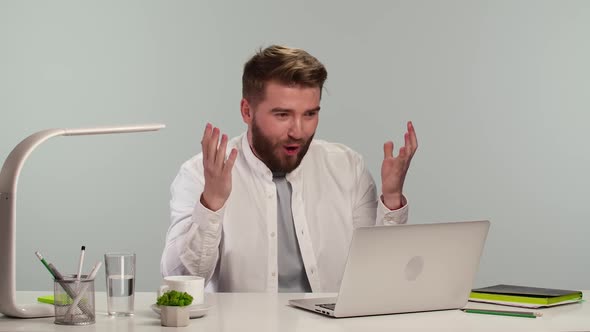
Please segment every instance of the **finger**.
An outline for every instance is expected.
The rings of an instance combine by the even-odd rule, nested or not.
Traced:
[[[224,165],[223,171],[225,175],[227,175],[231,174],[232,169],[236,159],[237,159],[238,152],[236,148],[233,148],[231,151],[229,156],[227,160]]]
[[[215,165],[220,169],[222,169],[225,161],[225,156],[227,145],[228,139],[227,135],[223,134],[221,138],[221,142],[218,149],[216,154]]]
[[[388,142],[384,143],[383,150],[384,148],[384,159],[391,158],[393,157],[393,151],[394,145],[392,141],[386,141]]]
[[[406,146],[407,150],[406,152],[407,152],[409,158],[412,158],[416,150],[415,146],[413,144],[409,133],[406,133],[404,136]]]
[[[415,152],[416,151],[418,147],[418,143],[416,134],[415,129],[412,122],[410,120],[408,123],[408,131],[410,140],[412,147],[413,152]]]
[[[406,159],[408,156],[408,147],[404,146],[405,147],[401,147],[399,151],[398,158],[402,159]]]
[[[208,150],[207,148],[209,139],[210,139],[212,129],[212,125],[208,122],[205,128],[201,142],[201,147],[203,155],[203,161],[205,162],[208,158]]]
[[[210,166],[213,166],[215,163],[215,159],[218,146],[220,130],[216,127],[214,127],[212,133],[211,139],[208,142],[208,147],[207,145],[208,153],[208,161]]]
[[[404,140],[405,146],[411,149],[412,146],[410,145],[412,144],[409,137],[409,133],[407,131],[404,135]]]

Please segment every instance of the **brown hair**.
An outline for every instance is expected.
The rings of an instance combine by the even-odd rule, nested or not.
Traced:
[[[264,49],[261,49],[249,60],[245,63],[242,79],[242,97],[246,99],[251,105],[256,105],[264,99],[264,95],[266,83],[270,81],[276,81],[282,84],[289,85],[296,85],[306,87],[319,87],[321,92],[324,83],[327,78],[327,71],[321,62],[304,50],[276,45],[272,45]]]

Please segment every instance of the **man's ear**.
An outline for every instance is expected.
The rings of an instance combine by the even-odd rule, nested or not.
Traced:
[[[246,124],[250,125],[250,124],[252,120],[253,110],[248,102],[245,98],[242,98],[240,103],[240,107],[241,113],[243,120]]]

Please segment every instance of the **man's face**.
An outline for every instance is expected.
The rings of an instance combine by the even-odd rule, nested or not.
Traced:
[[[242,115],[244,120],[248,125],[248,138],[254,153],[271,171],[288,173],[298,167],[310,146],[318,124],[320,105],[320,88],[283,85],[275,82],[268,82],[264,99],[253,109],[246,100],[242,100]]]

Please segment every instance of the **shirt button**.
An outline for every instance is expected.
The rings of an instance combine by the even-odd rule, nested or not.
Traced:
[[[313,268],[310,269],[310,270],[313,275],[315,273],[315,269]]]
[[[271,274],[274,278],[276,276],[276,272],[272,272]]]
[[[271,232],[270,236],[274,238],[276,234],[274,233],[276,232]]]

